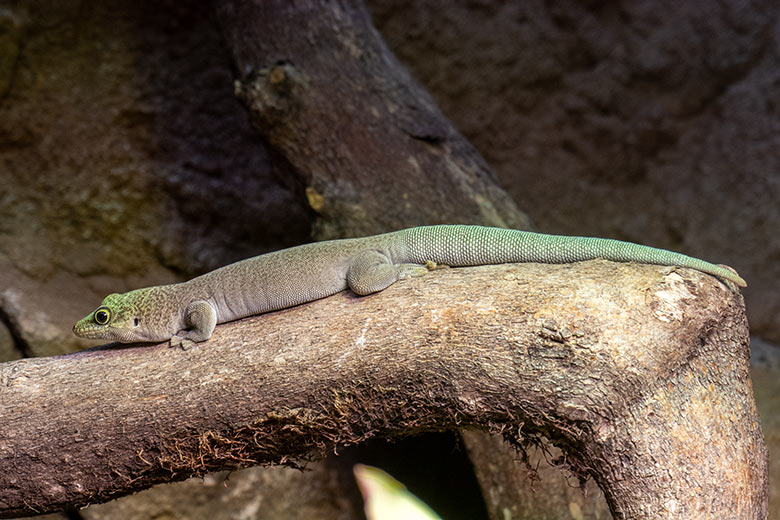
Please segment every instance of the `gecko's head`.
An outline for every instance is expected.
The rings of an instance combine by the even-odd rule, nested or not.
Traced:
[[[141,291],[137,290],[121,294],[111,294],[105,298],[99,307],[74,325],[73,331],[77,336],[85,338],[119,341],[124,343],[150,341],[161,341],[168,338],[161,337],[142,309],[145,298]]]

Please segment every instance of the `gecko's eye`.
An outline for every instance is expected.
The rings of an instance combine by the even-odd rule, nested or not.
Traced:
[[[100,325],[104,325],[108,323],[110,319],[111,314],[109,308],[103,307],[95,311],[94,315],[94,319],[96,323]]]

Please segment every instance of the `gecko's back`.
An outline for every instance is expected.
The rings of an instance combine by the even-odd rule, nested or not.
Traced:
[[[322,298],[347,289],[346,274],[354,257],[365,250],[378,250],[392,254],[393,245],[397,243],[397,232],[369,237],[326,241],[302,245],[249,258],[217,269],[182,284],[188,294],[187,299],[201,299],[212,302],[216,305],[219,322],[229,321],[243,317],[289,307]]]

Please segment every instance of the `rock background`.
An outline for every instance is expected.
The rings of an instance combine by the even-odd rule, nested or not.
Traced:
[[[121,292],[137,286],[174,281],[244,257],[306,241],[309,221],[301,198],[280,183],[285,164],[272,161],[233,94],[230,61],[207,10],[160,4],[115,1],[80,6],[69,2],[26,2],[0,10],[1,44],[7,62],[0,85],[6,85],[0,113],[0,305],[32,355],[49,355],[84,347],[69,332],[72,320],[85,313],[108,292]]]
[[[449,3],[445,10],[430,3],[372,0],[369,4],[377,26],[393,50],[432,94],[443,110],[488,159],[508,191],[541,231],[614,237],[673,249],[734,266],[751,285],[744,291],[753,333],[769,341],[780,342],[780,7],[770,1],[688,2],[500,2],[488,0]],[[185,278],[240,258],[307,241],[311,219],[302,188],[291,181],[290,167],[263,146],[233,94],[230,61],[208,8],[165,1],[78,3],[31,1],[0,2],[0,360],[68,352],[88,346],[71,335],[70,327],[108,293]],[[777,364],[764,363],[756,369],[755,388],[772,460],[772,512],[780,518],[780,439]],[[196,481],[154,489],[124,500],[149,503],[172,487],[212,485]],[[101,513],[81,512],[84,517],[128,518],[124,503],[114,503]],[[256,483],[264,480],[263,470],[251,470]]]

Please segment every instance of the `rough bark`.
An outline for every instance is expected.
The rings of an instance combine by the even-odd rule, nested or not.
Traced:
[[[593,477],[604,491],[616,518],[766,518],[767,459],[748,375],[748,336],[742,301],[713,278],[693,271],[595,261],[569,266],[522,264],[446,270],[395,285],[376,295],[359,299],[345,292],[331,298],[221,326],[210,341],[187,352],[161,345],[101,349],[52,358],[18,360],[0,366],[0,516],[9,517],[104,501],[163,482],[222,469],[258,464],[294,464],[373,437],[394,437],[426,431],[470,427],[502,431],[506,437],[545,435],[564,451],[567,463],[581,474]]]
[[[427,223],[482,223],[515,228],[528,227],[528,221],[498,184],[483,158],[440,112],[430,96],[394,57],[373,25],[361,1],[328,2],[275,0],[219,2],[216,8],[225,38],[232,52],[237,72],[236,91],[250,109],[255,125],[270,145],[282,153],[301,177],[310,206],[318,215],[315,237],[326,238],[363,235]]]
[[[498,436],[490,436],[476,430],[463,430],[460,436],[468,451],[470,459],[479,462],[473,465],[475,474],[480,484],[489,518],[494,519],[510,518],[514,520],[560,520],[566,518],[581,520],[608,520],[613,518],[602,491],[593,480],[584,481],[564,465],[555,465],[565,459],[565,455],[558,449],[546,443],[518,454],[518,449]]]

